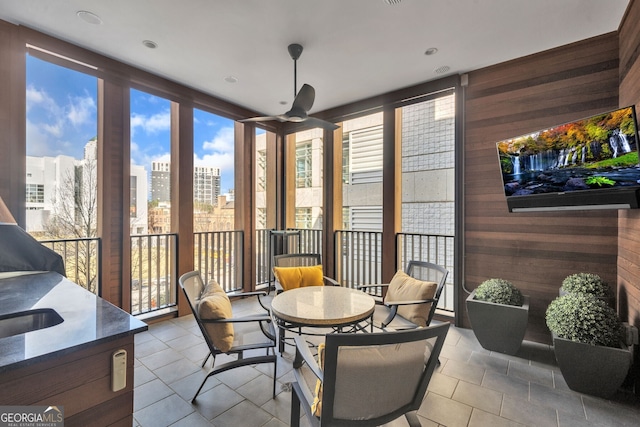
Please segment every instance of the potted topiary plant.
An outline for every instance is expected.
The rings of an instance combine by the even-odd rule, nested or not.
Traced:
[[[605,301],[612,306],[613,295],[607,283],[597,274],[583,272],[570,275],[565,278],[559,291],[559,295],[562,296],[568,293],[583,293],[590,294]]]
[[[631,366],[632,356],[628,346],[623,343],[623,327],[615,311],[603,301],[587,293],[568,293],[555,299],[549,306],[546,312],[546,323],[553,335],[554,353],[560,369],[567,384],[572,390],[601,397],[608,397],[615,393],[622,384]]]
[[[507,280],[494,278],[483,282],[470,294],[466,301],[468,316],[475,335],[482,347],[489,350],[512,355],[518,352],[528,324],[529,296],[523,296],[520,290]]]

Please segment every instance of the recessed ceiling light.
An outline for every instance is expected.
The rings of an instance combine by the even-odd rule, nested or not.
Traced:
[[[76,15],[81,19],[86,22],[91,24],[98,25],[102,24],[102,20],[100,17],[93,13],[88,11],[82,10],[76,12]]]
[[[158,47],[157,43],[153,41],[149,40],[145,40],[141,43],[146,47],[152,49],[154,49]]]
[[[426,50],[424,54],[430,56],[428,55],[432,55],[438,52],[438,49],[434,47],[431,47]]]
[[[450,69],[450,67],[445,65],[446,66],[443,66],[439,67],[434,70],[434,73],[439,74],[443,74],[449,71]]]
[[[227,76],[223,79],[228,83],[237,83],[239,79],[233,76]]]

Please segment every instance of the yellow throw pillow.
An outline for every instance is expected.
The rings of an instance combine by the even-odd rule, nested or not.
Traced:
[[[319,417],[321,416],[322,408],[322,392],[323,394],[322,382],[319,378],[316,383],[314,398],[311,409],[314,416]],[[318,347],[318,364],[321,370],[325,369],[324,368],[324,360],[325,344],[321,343]]]
[[[198,304],[198,314],[201,320],[208,320],[227,319],[232,317],[232,310],[230,301],[224,290],[215,281],[211,281],[204,289]],[[216,324],[208,323],[204,323],[204,327],[216,348],[223,352],[228,351],[232,346],[234,338],[234,332],[232,323],[220,323]]]
[[[322,266],[320,265],[315,266],[289,267],[273,267],[274,276],[282,286],[284,291],[300,287],[313,286],[324,286]]]
[[[421,281],[410,276],[402,271],[398,271],[391,280],[384,302],[401,301],[424,300],[434,298],[438,283]],[[420,326],[425,327],[429,314],[431,304],[415,304],[411,305],[399,306],[397,313],[406,319]]]

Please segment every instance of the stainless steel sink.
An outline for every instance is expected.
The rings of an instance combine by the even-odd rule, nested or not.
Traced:
[[[2,338],[42,329],[57,325],[63,322],[62,317],[54,310],[47,307],[42,309],[36,309],[0,316],[0,338]]]

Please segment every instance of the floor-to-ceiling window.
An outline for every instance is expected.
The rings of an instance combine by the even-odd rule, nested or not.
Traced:
[[[98,212],[97,175],[98,160],[97,97],[98,79],[93,76],[28,55],[26,59],[26,119],[26,230],[63,255],[67,274],[70,279],[93,292],[98,292],[97,223]]]
[[[234,123],[230,120],[200,109],[194,109],[193,126],[193,144],[194,156],[193,189],[194,267],[200,271],[205,281],[214,280],[227,290],[241,289],[243,285],[236,280],[242,258],[240,252],[240,233],[235,230],[234,221]]]
[[[322,204],[323,178],[323,129],[312,129],[294,134],[295,142],[295,204],[294,217],[287,220],[292,228],[297,228],[321,230],[323,213]]]
[[[254,174],[255,178],[254,188],[255,206],[255,236],[253,253],[255,257],[256,275],[256,286],[264,286],[272,280],[271,267],[271,252],[270,231],[276,228],[276,204],[275,159],[275,134],[256,127],[254,160],[255,168]]]
[[[342,184],[342,231],[337,235],[339,240],[337,255],[339,261],[337,265],[337,273],[344,284],[353,287],[362,284],[381,283],[381,241],[383,225],[383,212],[382,203],[383,189],[382,185],[383,175],[383,114],[379,112],[342,122]]]
[[[402,107],[400,112],[401,116],[402,210],[402,228],[398,247],[400,264],[404,266],[410,260],[429,261],[443,266],[449,269],[450,273],[439,307],[453,310],[453,286],[455,221],[454,217],[455,205],[455,97],[453,92],[449,92],[432,99]]]
[[[174,282],[175,256],[175,238],[171,233],[171,105],[169,100],[140,90],[130,89],[130,199],[129,220],[131,240],[131,312],[135,314],[144,313],[175,305],[176,301]]]
[[[312,253],[322,253],[323,209],[324,174],[323,165],[323,129],[315,128],[288,135],[286,151],[291,162],[287,168],[287,191],[286,228],[299,230],[299,237],[289,238],[288,248],[290,252],[294,250]],[[292,239],[297,240],[296,244]]]
[[[198,232],[213,231],[229,231],[234,229],[234,153],[233,149],[234,139],[234,130],[233,121],[199,109],[194,109],[194,174],[193,187],[194,209],[194,231]]]
[[[346,121],[342,124],[343,146],[343,195],[344,229],[358,231],[382,231],[382,193],[383,139],[382,112]]]

